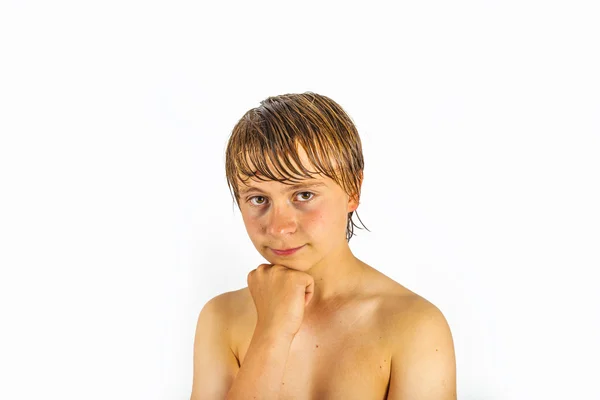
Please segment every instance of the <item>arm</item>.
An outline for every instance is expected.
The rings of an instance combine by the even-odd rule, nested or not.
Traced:
[[[293,337],[279,335],[274,331],[265,331],[257,329],[254,333],[245,358],[226,400],[245,400],[249,399],[274,400],[279,398],[285,367]]]
[[[197,323],[194,345],[193,368],[193,380],[191,400],[216,399],[224,399],[239,369],[237,360],[228,343],[226,334],[227,327],[224,310],[227,294],[223,294],[208,301],[201,311]]]
[[[431,303],[424,301],[412,311],[405,315],[405,320],[397,329],[396,342],[392,353],[391,378],[387,400],[407,400],[411,399],[430,400],[456,400],[456,368],[454,347],[450,329],[446,320],[441,312]]]
[[[228,327],[226,315],[227,303],[227,292],[212,299],[204,306],[199,315],[194,342],[194,369],[192,391],[190,400],[218,400],[259,399],[263,400],[277,399],[279,394],[289,351],[293,337],[279,334],[273,330],[264,330],[257,327],[255,331],[242,366],[238,367],[238,361],[229,345],[227,331]]]

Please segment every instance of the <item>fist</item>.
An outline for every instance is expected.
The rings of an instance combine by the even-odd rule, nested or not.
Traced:
[[[314,291],[314,279],[309,274],[276,264],[261,264],[259,267],[249,272],[247,279],[249,289],[257,311],[257,328],[273,331],[294,336],[300,328],[304,315],[304,310],[312,298]]]

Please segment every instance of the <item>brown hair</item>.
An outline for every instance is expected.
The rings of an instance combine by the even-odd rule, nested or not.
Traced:
[[[295,177],[311,178],[313,174],[319,173],[330,178],[340,185],[347,194],[359,200],[364,166],[361,141],[357,130],[353,122],[340,105],[328,97],[311,92],[298,94],[286,94],[270,97],[260,102],[260,106],[251,109],[244,114],[234,127],[228,142],[226,152],[226,176],[228,185],[239,209],[239,190],[237,178],[244,182],[251,177],[261,180],[274,180],[284,183],[288,182],[296,183]],[[299,159],[297,146],[301,146],[306,152],[308,158],[318,170],[312,172],[306,169]],[[352,216],[354,212],[349,212],[346,236],[347,242],[354,234]],[[277,176],[268,168],[267,159],[276,168]],[[301,172],[290,162],[290,158],[300,167]],[[257,170],[254,172],[250,164]],[[332,165],[332,158],[336,165]]]

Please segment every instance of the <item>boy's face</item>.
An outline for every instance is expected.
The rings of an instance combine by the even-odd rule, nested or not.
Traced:
[[[307,270],[328,255],[347,243],[346,239],[347,217],[348,213],[355,210],[359,203],[350,198],[334,180],[324,176],[315,176],[314,178],[302,180],[296,187],[275,181],[262,181],[250,178],[246,183],[240,182],[239,204],[245,227],[254,246],[265,259],[272,264],[278,264],[298,270]],[[299,154],[301,161],[313,171],[304,151],[300,147]],[[296,248],[303,246],[292,254],[286,255],[278,254],[272,250],[283,250]]]

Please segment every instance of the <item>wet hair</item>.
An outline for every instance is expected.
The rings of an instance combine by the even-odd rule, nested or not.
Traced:
[[[331,178],[350,196],[359,201],[364,165],[361,141],[357,130],[353,122],[340,105],[328,97],[311,92],[296,94],[286,94],[269,97],[260,102],[260,106],[251,109],[244,114],[234,127],[226,148],[226,177],[229,188],[239,209],[239,190],[238,179],[244,183],[251,177],[262,181],[275,180],[285,184],[294,184],[318,174]],[[298,145],[303,148],[316,171],[309,171],[302,163],[298,154]],[[354,234],[354,227],[360,228],[352,220],[354,211],[348,213],[346,236],[347,242]],[[273,165],[275,172],[269,168],[268,161]]]

